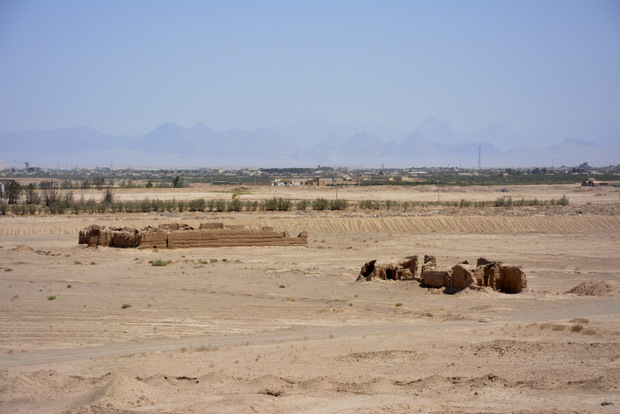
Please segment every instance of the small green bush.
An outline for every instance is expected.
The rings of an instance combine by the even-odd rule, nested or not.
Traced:
[[[341,199],[337,199],[339,200],[331,200],[329,203],[329,209],[332,210],[346,210],[348,206],[348,204],[347,200]]]
[[[226,201],[221,199],[217,199],[219,200],[215,200],[215,205],[213,211],[220,212],[222,212],[226,210]]]
[[[157,259],[152,262],[152,266],[167,266],[168,262],[161,259]]]
[[[327,199],[321,198],[316,198],[312,203],[312,208],[315,210],[326,210],[329,206],[329,202]]]
[[[382,208],[383,204],[381,201],[373,200],[363,200],[359,202],[359,206],[361,209],[374,210],[378,210]]]
[[[198,199],[190,200],[188,204],[188,210],[191,211],[203,211],[206,209],[207,205],[206,201],[202,198]]]
[[[234,211],[238,212],[242,210],[243,206],[243,204],[241,200],[238,199],[240,198],[235,198],[228,202],[228,203],[227,207],[228,211]]]
[[[277,207],[278,211],[290,211],[292,207],[292,201],[289,199],[278,198],[277,203]]]
[[[151,203],[149,199],[145,199],[141,201],[139,205],[139,211],[144,212],[150,212],[151,210]]]
[[[259,202],[255,200],[253,201],[248,201],[250,200],[246,201],[245,206],[246,211],[256,211],[259,207]]]

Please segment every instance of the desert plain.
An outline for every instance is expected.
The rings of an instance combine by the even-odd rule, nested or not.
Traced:
[[[620,199],[617,187],[548,186],[512,186],[508,195],[499,187],[340,187],[338,197],[353,201],[367,200],[424,201],[493,200],[503,195],[544,200],[568,196],[569,206],[463,208],[432,206],[405,210],[287,211],[73,214],[0,217],[0,413],[614,413],[620,410]],[[78,244],[78,231],[92,224],[137,228],[177,222],[196,226],[204,222],[219,222],[257,229],[267,226],[292,233],[308,231],[308,247],[243,247],[145,250],[89,247]],[[440,269],[480,257],[523,266],[529,287],[519,294],[504,294],[488,289],[466,289],[454,294],[421,286],[414,280],[355,282],[362,265],[372,259],[386,260],[424,254],[436,256]],[[205,185],[187,189],[117,190],[115,196],[123,200],[152,198],[187,200],[200,197],[229,199],[235,188]],[[256,187],[244,188],[242,200],[261,200],[275,196],[297,200],[336,197],[334,187]],[[88,190],[84,197],[102,197],[96,190]],[[167,266],[151,266],[158,259],[168,262]]]

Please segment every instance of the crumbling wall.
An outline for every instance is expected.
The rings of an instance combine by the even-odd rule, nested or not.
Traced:
[[[501,282],[501,287],[496,290],[498,290],[507,293],[519,293],[527,288],[527,282],[525,274],[520,266],[510,266],[500,265]]]
[[[422,278],[426,270],[436,270],[436,260],[435,256],[424,255],[424,260],[421,271],[422,276]]]
[[[417,256],[409,256],[398,261],[390,262],[379,262],[376,260],[372,260],[364,264],[361,269],[357,280],[366,280],[368,281],[376,279],[387,280],[400,280],[413,279],[417,273]]]
[[[498,261],[490,261],[480,257],[477,261],[477,266],[473,267],[466,261],[460,263],[447,270],[438,270],[436,257],[425,255],[420,277],[416,278],[417,270],[417,256],[411,256],[399,262],[380,262],[376,260],[372,260],[364,264],[357,279],[370,281],[374,279],[393,280],[415,279],[419,281],[422,286],[432,288],[448,288],[451,292],[473,287],[489,287],[497,291],[505,293],[518,293],[527,288],[527,282],[525,274],[520,266],[505,265]]]
[[[140,236],[137,230],[133,228],[122,228],[121,230],[112,232],[111,246],[112,245],[119,247],[130,248],[137,247],[140,243]]]
[[[138,247],[142,249],[151,248],[168,248],[168,235],[170,231],[163,228],[158,228],[148,227],[140,231],[140,242]],[[119,246],[109,245],[112,247],[121,247]]]
[[[476,285],[476,279],[471,269],[465,264],[457,264],[452,268],[450,272],[450,276],[445,286],[458,289],[462,289]]]
[[[225,228],[223,229],[201,230],[182,230],[171,232],[168,236],[168,248],[218,247],[235,246],[307,246],[307,236],[290,237],[287,233],[272,231],[256,231],[239,228]]]
[[[450,275],[448,271],[434,270],[424,270],[422,274],[422,285],[426,287],[438,288],[446,286],[449,282]]]
[[[181,248],[204,247],[249,246],[307,246],[307,232],[302,232],[296,237],[290,237],[287,232],[277,232],[272,229],[254,230],[247,230],[238,225],[224,227],[223,223],[201,223],[199,230],[185,224],[172,223],[163,224],[158,227],[149,227],[139,230],[132,228],[109,228],[92,225],[80,231],[78,239],[79,244],[87,244],[91,247],[102,246],[145,249],[150,248]]]

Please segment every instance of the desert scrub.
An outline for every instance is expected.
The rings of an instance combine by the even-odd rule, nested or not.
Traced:
[[[165,261],[161,259],[157,259],[152,262],[152,266],[167,266],[168,262]]]
[[[121,306],[122,309],[126,309],[132,307],[132,305],[126,303]]]
[[[56,296],[52,295],[50,296],[49,296],[46,298],[50,301],[55,300],[56,298]]]
[[[343,199],[339,199],[337,200],[331,200],[329,203],[329,209],[332,210],[346,210],[348,206],[348,201]]]
[[[204,211],[207,206],[207,205],[206,201],[202,198],[198,199],[190,200],[187,207],[189,211]]]
[[[212,210],[212,211],[219,212],[224,212],[226,209],[226,201],[222,199],[218,199],[214,201],[214,207]]]
[[[209,258],[209,263],[214,263],[218,261],[218,259],[212,258],[210,260]]]
[[[265,211],[289,211],[292,206],[292,202],[290,199],[286,199],[273,197],[272,199],[268,199],[261,202],[260,206],[260,210]]]
[[[307,200],[301,200],[296,203],[296,209],[299,211],[304,211],[308,208],[309,204],[309,201]]]
[[[327,199],[321,198],[317,198],[312,202],[312,206],[313,210],[319,210],[319,211],[328,209],[329,205],[329,201]]]
[[[590,322],[588,319],[584,318],[575,318],[569,321],[570,323],[581,324],[586,324]]]

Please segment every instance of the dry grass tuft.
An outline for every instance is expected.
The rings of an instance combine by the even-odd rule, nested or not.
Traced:
[[[578,332],[582,331],[583,327],[583,325],[577,324],[578,325],[574,325],[570,328],[571,332]]]

